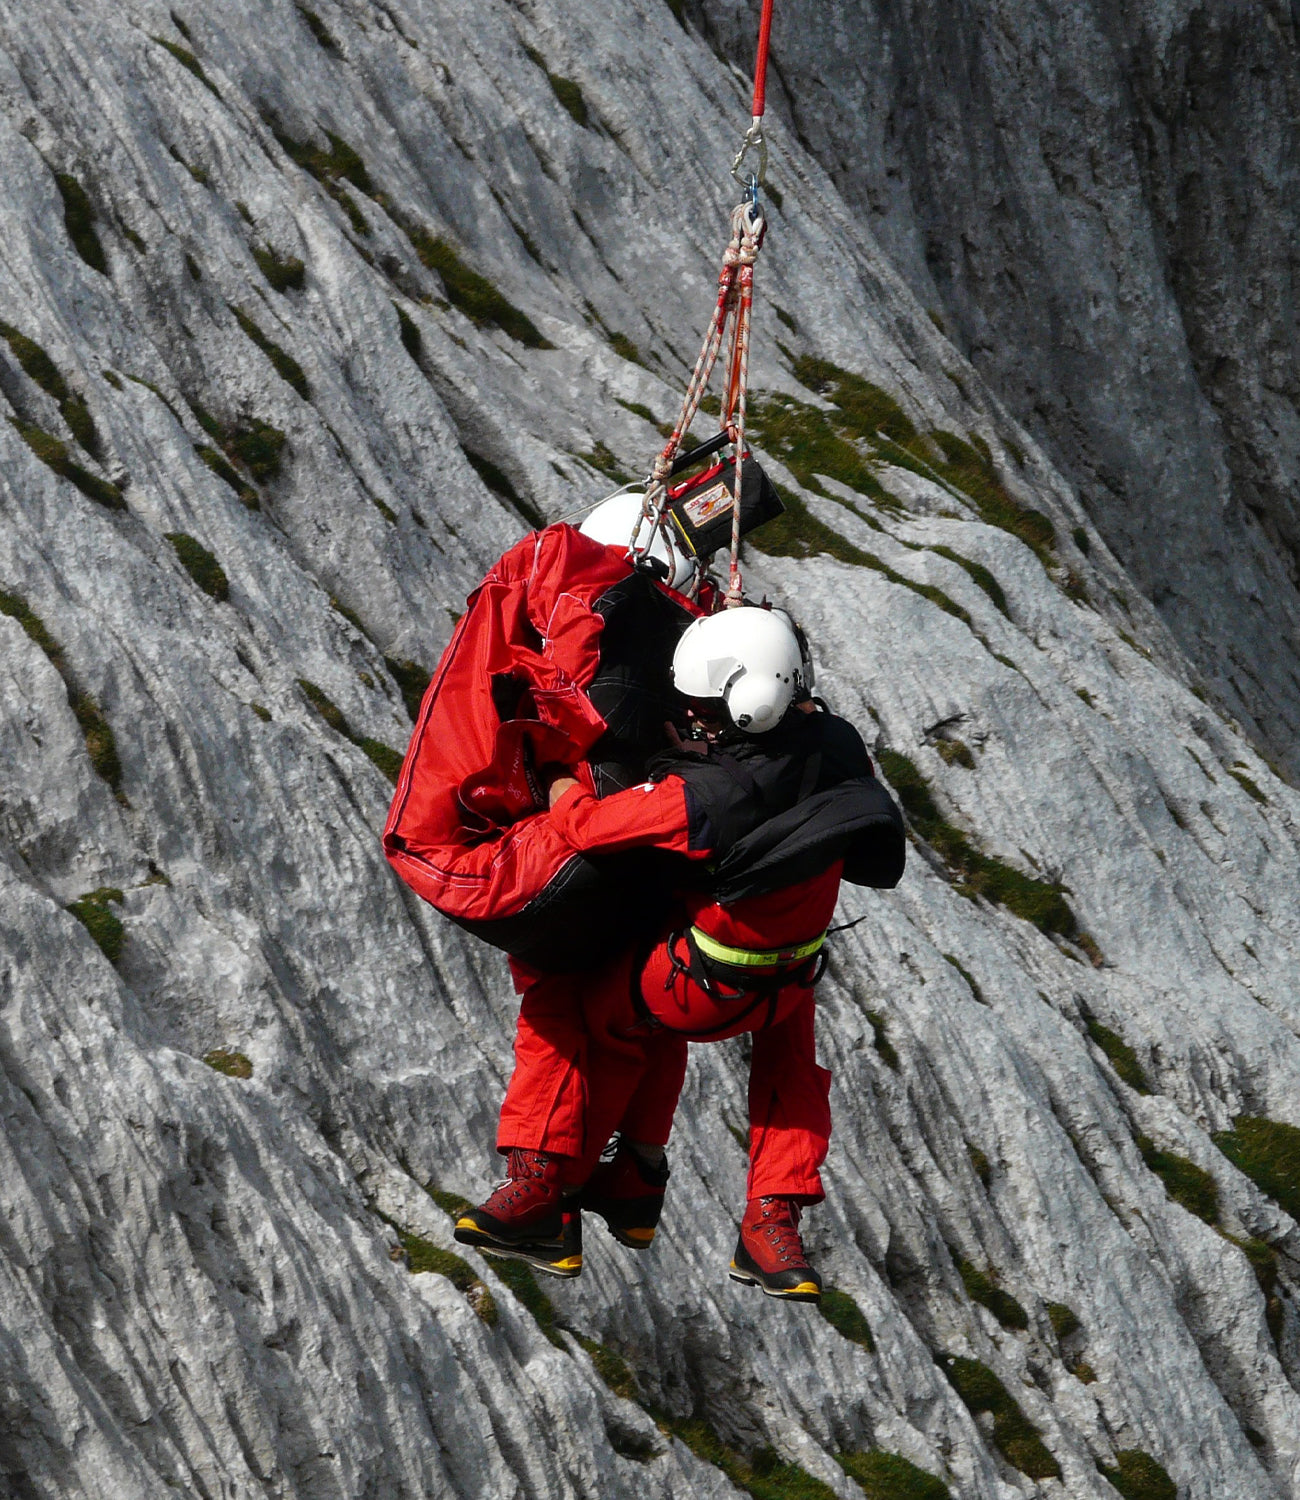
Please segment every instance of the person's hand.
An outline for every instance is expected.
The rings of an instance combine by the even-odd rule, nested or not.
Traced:
[[[571,775],[566,770],[550,781],[547,788],[548,802],[548,807],[553,808],[561,797],[571,788],[579,785],[578,780]]]
[[[690,754],[704,756],[708,755],[708,746],[707,742],[696,740],[683,740],[675,724],[671,721],[666,721],[664,727],[671,745],[676,750]]]

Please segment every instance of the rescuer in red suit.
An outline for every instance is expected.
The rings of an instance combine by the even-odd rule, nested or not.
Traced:
[[[569,1277],[581,1271],[580,1209],[596,1212],[622,1243],[644,1249],[655,1236],[667,1175],[664,1151],[685,1072],[687,1044],[752,1032],[748,1198],[730,1276],[788,1300],[817,1300],[822,1283],[803,1252],[798,1228],[801,1210],[824,1196],[819,1170],[830,1138],[829,1073],[815,1063],[812,990],[841,879],[877,886],[895,885],[903,866],[902,818],[878,781],[857,731],[810,700],[811,666],[802,638],[784,613],[747,606],[695,621],[682,636],[672,662],[675,684],[690,702],[692,734],[656,758],[646,783],[599,799],[570,775],[553,777],[550,819],[572,847],[596,855],[649,846],[681,855],[699,872],[667,929],[593,974],[545,974],[514,965],[522,997],[515,1066],[502,1110],[497,1148],[509,1157],[509,1176],[484,1204],[458,1220],[456,1239]],[[597,1161],[615,1130],[619,1141],[613,1156]]]

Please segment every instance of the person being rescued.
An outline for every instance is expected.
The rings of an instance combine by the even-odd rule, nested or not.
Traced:
[[[581,1211],[595,1212],[623,1245],[645,1250],[654,1239],[668,1177],[665,1149],[685,1074],[688,1045],[752,1033],[747,1200],[728,1274],[786,1300],[816,1301],[822,1286],[799,1238],[800,1213],[825,1197],[820,1172],[830,1137],[829,1072],[815,1062],[814,991],[842,879],[883,888],[898,883],[906,856],[901,814],[877,779],[859,732],[812,698],[811,658],[801,632],[783,612],[750,605],[697,619],[687,627],[673,653],[672,676],[686,712],[642,783],[600,798],[566,767],[546,767],[552,831],[590,858],[652,848],[679,856],[680,887],[671,918],[656,932],[592,973],[551,973],[512,964],[521,999],[514,1068],[501,1113],[496,1149],[508,1157],[508,1175],[485,1202],[458,1219],[456,1240],[569,1277],[581,1272]]]

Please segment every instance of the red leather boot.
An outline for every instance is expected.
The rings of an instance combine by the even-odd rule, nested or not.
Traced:
[[[791,1199],[773,1196],[750,1200],[747,1205],[729,1272],[731,1279],[744,1284],[759,1286],[766,1295],[794,1301],[819,1302],[822,1289],[821,1277],[808,1263],[799,1234],[800,1206]]]
[[[604,1219],[610,1232],[619,1243],[634,1249],[647,1249],[653,1241],[663,1205],[666,1185],[670,1174],[666,1160],[652,1167],[632,1148],[619,1139],[615,1152],[608,1160],[602,1159],[583,1188],[578,1201],[582,1210],[597,1214]]]
[[[575,1204],[565,1205],[562,1195],[562,1173],[568,1158],[513,1147],[508,1156],[508,1174],[483,1204],[459,1217],[453,1233],[456,1240],[499,1258],[522,1260],[552,1275],[576,1277],[582,1269],[580,1218]]]

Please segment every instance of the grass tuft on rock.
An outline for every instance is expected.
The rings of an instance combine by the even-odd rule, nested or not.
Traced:
[[[610,346],[619,357],[627,361],[644,367],[646,363],[637,345],[627,335],[620,332],[614,332],[609,335]],[[652,415],[649,420],[654,421]],[[646,408],[639,409],[644,412]],[[629,409],[635,409],[629,405]]]
[[[464,1295],[475,1313],[489,1327],[495,1327],[499,1319],[499,1311],[491,1292],[472,1267],[460,1256],[434,1244],[421,1236],[398,1229],[398,1236],[410,1274],[437,1274],[445,1277]]]
[[[418,717],[424,694],[431,679],[431,674],[414,661],[407,659],[396,659],[385,656],[385,665],[399,688],[409,716],[414,724]]]
[[[339,52],[339,45],[324,23],[316,12],[304,6],[299,5],[295,7],[314,38],[324,50],[334,53]]]
[[[80,688],[67,663],[61,647],[21,596],[0,590],[0,612],[16,620],[33,642],[47,657],[64,682],[68,702],[82,732],[93,768],[122,801],[121,784],[122,771],[113,733],[95,700]]]
[[[69,173],[58,173],[54,176],[64,204],[64,225],[74,248],[83,260],[99,273],[108,275],[107,260],[95,227],[96,216],[89,198],[79,181]]]
[[[554,1306],[539,1284],[531,1268],[524,1262],[488,1257],[488,1264],[499,1279],[514,1295],[533,1318],[541,1332],[553,1345],[563,1350],[567,1348],[560,1331],[560,1327]]]
[[[120,888],[102,887],[79,897],[65,908],[80,921],[108,960],[115,964],[121,952],[125,936],[124,925],[110,907],[110,903],[121,905],[125,896]]]
[[[341,711],[320,688],[306,679],[298,678],[298,684],[308,700],[329,726],[365,753],[387,779],[396,784],[403,760],[402,754],[385,744],[370,737],[357,735]]]
[[[255,261],[267,281],[277,291],[282,292],[292,289],[301,290],[305,283],[305,263],[297,257],[281,258],[273,247],[254,247],[252,254]]]
[[[985,593],[1004,616],[1011,618],[1004,591],[994,575],[983,565],[966,558],[947,546],[934,545],[929,550],[961,567]]]
[[[238,427],[228,434],[227,452],[244,465],[253,479],[261,483],[275,479],[280,473],[287,440],[284,431],[258,419]]]
[[[1041,1436],[991,1369],[973,1359],[941,1353],[936,1359],[960,1398],[974,1416],[987,1411],[994,1420],[993,1442],[1010,1465],[1032,1479],[1061,1478],[1060,1465],[1043,1443]]]
[[[1115,1032],[1089,1016],[1085,1021],[1088,1035],[1108,1059],[1119,1077],[1139,1094],[1148,1095],[1152,1092],[1148,1079],[1134,1049]]]
[[[956,765],[973,770],[976,764],[973,753],[965,742],[959,739],[940,739],[935,742],[935,748],[941,759],[949,766]]]
[[[66,443],[37,426],[10,416],[10,421],[36,457],[56,474],[70,481],[88,498],[110,510],[125,510],[127,505],[118,486],[91,473],[72,459]]]
[[[634,1372],[624,1357],[616,1350],[607,1344],[583,1337],[578,1341],[592,1359],[595,1368],[608,1388],[621,1398],[640,1403],[641,1396]]]
[[[979,1269],[970,1262],[960,1258],[957,1263],[963,1284],[971,1299],[988,1309],[1004,1327],[1022,1331],[1028,1328],[1028,1316],[1022,1304],[998,1285],[993,1274]]]
[[[579,126],[588,129],[590,122],[589,112],[580,87],[577,82],[566,77],[548,72],[547,77],[555,97]]]
[[[849,564],[864,565],[868,555],[814,515],[802,497],[783,486],[775,485],[785,509],[783,514],[765,523],[748,541],[749,545],[769,556],[805,558],[826,554]]]
[[[305,400],[311,400],[311,388],[305,373],[295,359],[279,345],[269,338],[246,312],[240,308],[232,306],[231,310],[245,335],[262,350],[278,373]]]
[[[1215,1133],[1211,1138],[1225,1156],[1293,1218],[1300,1221],[1300,1128],[1288,1123],[1257,1116],[1242,1115],[1235,1118],[1231,1131]]]
[[[1082,1325],[1078,1317],[1067,1304],[1056,1302],[1046,1302],[1045,1306],[1054,1334],[1058,1340],[1064,1340],[1080,1330]]]
[[[253,1066],[249,1058],[241,1052],[220,1048],[208,1051],[202,1059],[205,1064],[214,1070],[226,1076],[239,1079],[247,1079],[253,1076]]]
[[[532,502],[519,495],[511,481],[498,466],[482,456],[468,449],[463,449],[466,458],[486,487],[500,498],[533,530],[542,530],[546,524],[545,518]]]
[[[207,75],[197,56],[190,49],[153,34],[150,39],[167,51],[217,98],[221,97],[217,89]]]
[[[1022,505],[1012,497],[998,477],[986,445],[977,447],[951,433],[936,431],[929,436],[944,454],[944,460],[934,466],[946,481],[973,500],[983,520],[1020,538],[1048,565],[1054,560],[1055,532],[1051,519],[1040,511]]]
[[[407,229],[407,234],[422,263],[440,276],[449,301],[478,327],[496,327],[520,344],[537,349],[553,348],[527,316],[506,299],[486,277],[469,267],[447,239],[432,234],[422,226],[413,223]]]
[[[422,336],[419,328],[402,306],[394,301],[392,305],[397,316],[399,325],[399,335],[402,343],[412,360],[419,364],[422,351]]]
[[[834,1500],[834,1490],[799,1466],[785,1461],[770,1447],[762,1449],[747,1460],[724,1442],[712,1425],[700,1418],[687,1419],[661,1419],[660,1425],[682,1441],[697,1457],[721,1469],[731,1482],[758,1500]]]
[[[271,119],[271,129],[281,147],[294,162],[315,178],[346,214],[354,230],[359,236],[367,237],[372,233],[368,221],[342,185],[345,181],[369,196],[376,197],[375,189],[362,158],[349,144],[331,132],[324,132],[329,145],[327,150],[288,135]]]
[[[453,1220],[457,1220],[474,1206],[469,1200],[458,1194],[438,1187],[431,1182],[424,1185],[425,1193]]]
[[[887,1036],[887,1019],[880,1011],[868,1010],[864,1013],[871,1024],[873,1033],[872,1046],[882,1060],[893,1072],[900,1071],[900,1062],[896,1050]]]
[[[173,532],[164,534],[175,550],[179,560],[198,587],[216,601],[224,602],[228,599],[229,587],[227,576],[214,555],[193,537],[183,532]]]
[[[1131,1449],[1116,1452],[1116,1466],[1110,1468],[1098,1462],[1099,1471],[1125,1500],[1177,1500],[1177,1487],[1165,1469],[1151,1456],[1139,1450]]]
[[[843,1290],[828,1286],[823,1288],[821,1299],[817,1305],[820,1315],[844,1338],[870,1352],[874,1352],[874,1342],[867,1318],[854,1298]]]
[[[902,1456],[879,1450],[863,1453],[837,1453],[835,1458],[847,1475],[859,1485],[867,1500],[951,1500],[950,1490],[939,1478],[920,1468]]]
[[[1268,799],[1253,779],[1239,770],[1232,768],[1226,768],[1228,775],[1234,779],[1253,800],[1262,805],[1267,805]]]
[[[1139,1135],[1134,1138],[1146,1166],[1160,1178],[1169,1197],[1208,1224],[1216,1225],[1219,1217],[1219,1195],[1217,1183],[1211,1174],[1184,1156],[1158,1148],[1147,1136]]]
[[[7,323],[0,322],[0,335],[5,338],[23,371],[55,400],[76,441],[95,458],[100,457],[101,447],[93,419],[83,398],[70,390],[65,379],[42,346]]]
[[[894,398],[878,386],[828,361],[802,355],[794,362],[793,373],[800,383],[834,405],[838,409],[840,426],[846,431],[873,442],[880,431],[898,443],[910,443],[917,435],[915,427]]]
[[[234,491],[236,495],[247,508],[255,510],[260,508],[260,499],[255,489],[244,481],[235,469],[217,449],[205,444],[195,444],[195,451],[204,464]]]
[[[959,879],[958,892],[970,896],[979,895],[1006,908],[1043,931],[1078,941],[1081,935],[1075,915],[1064,898],[1064,888],[1023,874],[1003,861],[978,849],[968,837],[943,817],[923,776],[910,758],[896,751],[882,748],[877,755],[881,771],[896,793],[916,832],[932,846]]]

